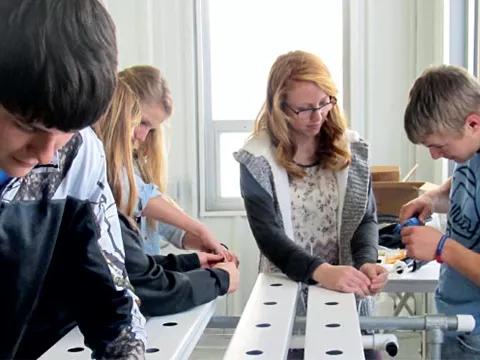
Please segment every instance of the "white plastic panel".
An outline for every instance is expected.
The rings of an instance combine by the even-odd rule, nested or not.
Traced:
[[[147,323],[146,327],[148,339],[148,344],[146,352],[146,359],[166,359],[173,360],[188,359],[205,329],[215,311],[215,305],[215,301],[205,304],[184,312],[167,316],[150,318]]]
[[[188,358],[196,345],[210,319],[214,313],[216,301],[199,306],[188,311],[176,314],[150,318],[147,322],[146,326],[148,341],[146,352],[146,359],[157,359],[182,360]],[[43,360],[91,360],[91,350],[85,346],[83,337],[77,326],[45,353],[40,359]]]
[[[287,357],[291,334],[295,316],[299,284],[280,274],[266,274],[260,273],[258,277],[229,346],[224,357],[225,360],[240,359],[270,359],[281,360]]]
[[[364,359],[362,341],[354,294],[350,293],[342,293],[333,291],[316,286],[309,286],[305,343],[305,360],[349,360],[356,359],[360,360]]]
[[[91,360],[91,350],[84,345],[84,339],[78,327],[75,327],[52,347],[45,353],[40,357],[40,360],[64,360],[68,359],[77,360]]]

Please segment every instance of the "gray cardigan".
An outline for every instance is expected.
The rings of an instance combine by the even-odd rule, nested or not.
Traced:
[[[273,149],[266,133],[253,138],[238,152],[233,155],[240,162],[241,188],[249,223],[261,253],[260,270],[264,272],[281,271],[294,280],[312,283],[312,272],[324,261],[318,256],[309,254],[293,241],[287,172],[277,164],[273,154]],[[375,263],[377,258],[378,233],[375,202],[371,188],[368,164],[368,145],[353,132],[349,132],[345,135],[349,138],[352,161],[349,167],[336,173],[340,197],[339,215],[339,262],[344,265],[353,265],[358,268],[365,263]]]

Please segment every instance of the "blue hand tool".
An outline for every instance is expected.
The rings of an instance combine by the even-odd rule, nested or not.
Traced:
[[[413,217],[409,219],[402,224],[397,224],[394,230],[394,233],[399,234],[401,230],[403,227],[412,226],[422,226],[424,225],[417,217]]]

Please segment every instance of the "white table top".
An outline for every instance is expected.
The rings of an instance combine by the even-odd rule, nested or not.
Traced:
[[[432,261],[423,266],[419,270],[412,272],[407,272],[400,275],[394,273],[390,273],[388,282],[383,290],[384,292],[395,293],[403,292],[418,293],[429,293],[435,291],[438,281],[440,268],[440,264],[435,261]]]

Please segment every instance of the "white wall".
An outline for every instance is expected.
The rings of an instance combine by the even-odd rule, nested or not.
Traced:
[[[197,199],[197,167],[196,154],[197,144],[196,129],[196,100],[194,12],[193,0],[110,0],[105,2],[116,24],[119,52],[119,69],[138,64],[149,64],[158,67],[165,76],[171,89],[174,100],[174,112],[169,125],[170,146],[169,189],[171,196],[176,197],[188,213],[197,213],[197,203],[191,199]]]
[[[399,164],[404,174],[417,162],[421,165],[416,177],[423,180],[440,181],[440,164],[434,165],[423,148],[410,145],[403,131],[403,111],[406,103],[409,87],[426,65],[443,62],[443,0],[377,0],[351,1],[345,0],[345,6],[350,14],[348,51],[350,60],[347,64],[350,88],[346,88],[346,99],[350,99],[350,105],[347,110],[353,128],[359,131],[372,145],[372,163]],[[172,142],[169,156],[171,192],[188,212],[196,214],[198,210],[197,127],[197,120],[195,67],[194,0],[112,0],[105,2],[116,23],[119,39],[120,67],[136,64],[151,64],[161,68],[169,81],[176,107],[171,123]],[[202,219],[222,241],[239,254],[241,262],[242,284],[241,289],[226,301],[228,314],[240,314],[256,278],[258,258],[258,251],[244,216],[229,217],[210,217]]]
[[[437,0],[371,0],[360,2],[349,2],[356,16],[352,15],[350,32],[350,55],[351,108],[349,114],[353,128],[358,130],[371,144],[372,154],[372,164],[399,164],[403,175],[417,163],[421,166],[417,171],[417,179],[440,182],[441,161],[433,162],[424,148],[410,144],[403,129],[403,113],[406,103],[409,89],[414,80],[427,65],[443,63],[443,0]]]

